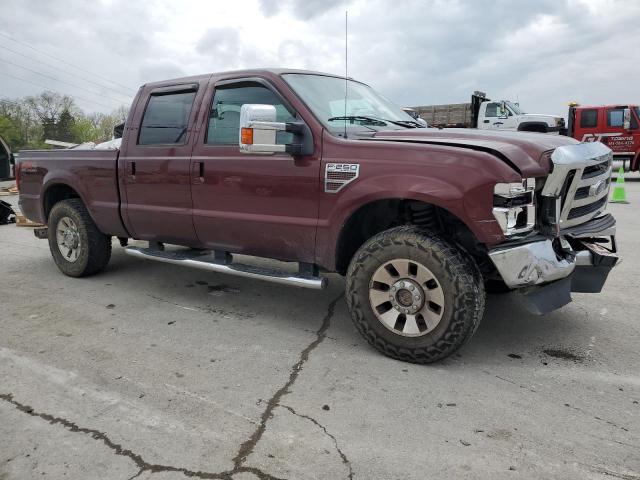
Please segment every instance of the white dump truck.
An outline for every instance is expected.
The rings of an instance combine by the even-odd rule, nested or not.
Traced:
[[[471,97],[471,102],[467,103],[449,104],[408,107],[431,126],[441,128],[474,128],[492,130],[523,131],[546,133],[563,133],[565,129],[565,122],[563,117],[553,115],[524,113],[518,104],[507,100],[493,101],[483,92],[475,91]]]

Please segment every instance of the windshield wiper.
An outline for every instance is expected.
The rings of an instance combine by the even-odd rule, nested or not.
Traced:
[[[416,121],[408,120],[394,120],[384,119],[385,122],[389,122],[390,123],[408,128],[419,128],[423,127],[423,125]]]
[[[385,126],[387,125],[386,121],[372,117],[366,116],[360,116],[355,115],[351,116],[341,116],[331,117],[326,120],[329,121],[344,120],[359,121],[363,122],[363,125],[367,125]]]

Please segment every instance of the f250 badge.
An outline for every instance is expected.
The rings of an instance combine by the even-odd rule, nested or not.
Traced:
[[[360,164],[340,163],[328,163],[325,168],[324,189],[326,193],[337,193],[347,185],[358,178]]]

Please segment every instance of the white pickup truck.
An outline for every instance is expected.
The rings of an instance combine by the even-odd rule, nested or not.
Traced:
[[[546,133],[563,133],[565,129],[565,122],[563,117],[554,115],[525,113],[520,108],[518,104],[507,100],[493,101],[487,98],[485,93],[476,91],[472,94],[470,103],[451,104],[409,107],[418,117],[422,118],[431,126],[441,128],[474,128],[490,130],[524,131]]]

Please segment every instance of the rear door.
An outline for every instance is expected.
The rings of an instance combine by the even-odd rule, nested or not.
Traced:
[[[122,205],[123,218],[134,238],[186,245],[195,245],[197,241],[192,219],[190,161],[194,133],[192,127],[206,85],[205,81],[201,83],[190,83],[162,86],[142,93],[142,99],[146,98],[146,104],[137,106],[137,112],[126,132],[126,150],[121,157],[121,176],[124,186]]]
[[[295,156],[285,153],[269,155],[252,155],[240,153],[238,144],[240,111],[242,104],[270,104],[276,107],[278,123],[302,119],[271,82],[259,77],[220,81],[211,86],[204,103],[210,109],[202,114],[202,127],[192,156],[192,173],[193,219],[200,242],[210,248],[291,261],[313,262],[317,222],[320,181],[320,139],[315,139],[315,153],[307,156]],[[290,142],[289,133],[278,132],[278,143]]]

